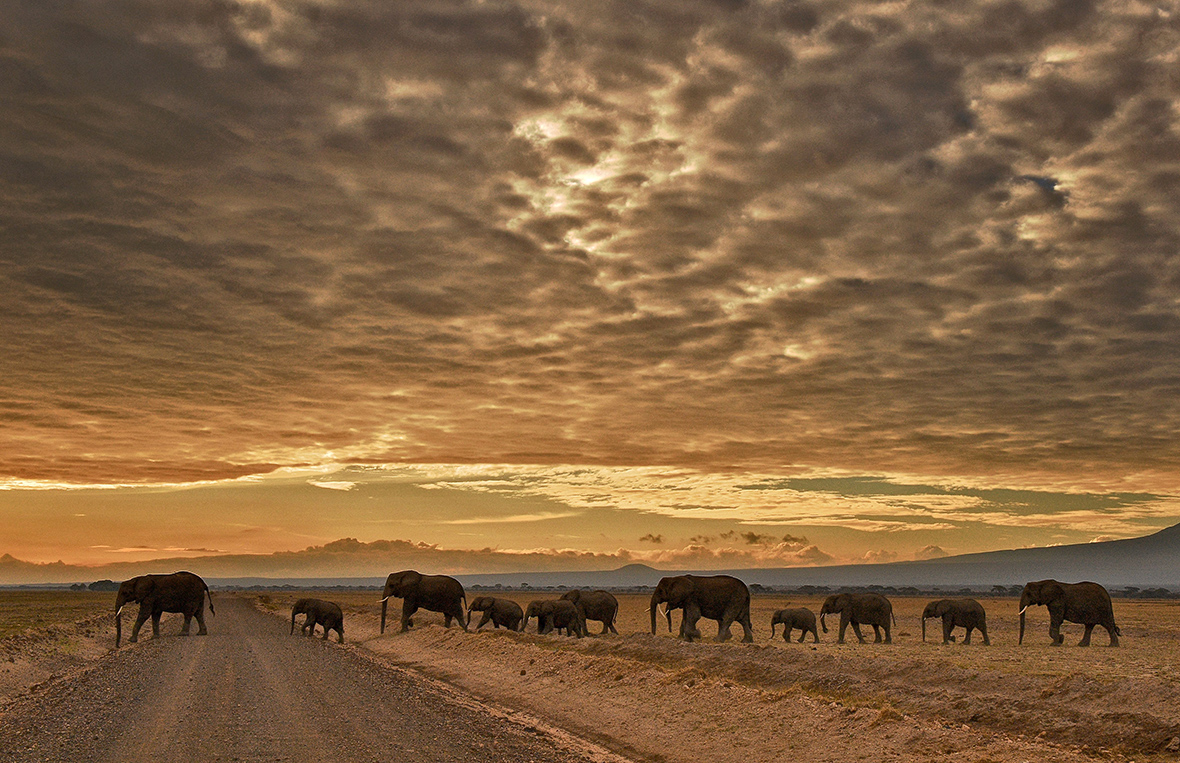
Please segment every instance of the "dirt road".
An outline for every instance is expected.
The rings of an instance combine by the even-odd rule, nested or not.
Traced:
[[[494,708],[483,707],[446,688],[379,663],[356,648],[289,635],[286,624],[259,612],[243,600],[222,596],[217,601],[217,616],[209,619],[210,636],[182,638],[167,626],[161,639],[146,638],[104,658],[92,669],[58,680],[6,706],[0,715],[0,759],[11,761],[277,761],[296,760],[386,761],[406,757],[434,761],[494,760],[509,763],[560,758],[601,762],[622,760],[525,717],[511,718]]]

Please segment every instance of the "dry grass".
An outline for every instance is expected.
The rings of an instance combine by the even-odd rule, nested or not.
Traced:
[[[21,633],[31,628],[40,629],[55,625],[64,625],[87,619],[105,613],[113,616],[114,592],[69,591],[55,590],[50,591],[0,590],[0,639]]]

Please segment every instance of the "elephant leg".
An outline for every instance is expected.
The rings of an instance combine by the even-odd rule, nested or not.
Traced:
[[[749,616],[747,611],[743,616],[739,617],[737,621],[742,625],[744,633],[742,641],[744,643],[752,643],[754,639],[752,627]]]
[[[846,630],[851,621],[847,613],[842,613],[841,617],[838,643],[845,644],[845,638]],[[857,637],[860,637],[859,628],[855,628]],[[863,644],[864,640],[862,636],[860,639]]]
[[[139,631],[147,620],[150,613],[142,610],[138,615],[136,621],[133,626],[129,642],[133,643],[137,642]]]
[[[449,628],[451,627],[453,616],[449,614],[444,613],[444,627]]]
[[[813,643],[819,643],[818,633],[818,629],[813,625],[811,629],[811,632],[813,636]]]
[[[986,626],[982,624],[978,626],[983,640],[983,644],[986,646],[990,646],[990,643],[986,628]]]
[[[715,641],[720,642],[728,641],[732,636],[730,627],[734,619],[724,614],[718,620],[718,633]]]
[[[866,643],[866,640],[861,631],[859,622],[851,622],[852,628],[855,634],[858,639],[859,643]]]
[[[954,626],[953,620],[948,616],[944,616],[943,621],[943,645],[953,642],[953,638],[952,633]]]
[[[184,620],[181,635],[184,636],[188,636],[190,633],[190,629],[191,625],[192,615],[185,613],[184,616]]]
[[[1084,627],[1084,633],[1079,645],[1080,646],[1085,647],[1090,645],[1090,640],[1091,634],[1096,624],[1088,623]]]
[[[875,636],[874,643],[881,643],[882,639],[880,626],[876,624],[872,624]]]
[[[489,612],[485,610],[483,613],[476,630],[478,630],[484,626],[490,621],[492,621],[492,619]],[[500,624],[496,623],[494,627],[498,628]]]
[[[966,625],[966,632],[963,644],[968,645],[971,643],[971,634],[974,627],[973,625]]]
[[[1055,613],[1051,613],[1050,628],[1050,636],[1052,645],[1059,646],[1063,643],[1064,637],[1060,630],[1064,618]]]
[[[1118,627],[1112,624],[1103,626],[1108,632],[1110,636],[1110,642],[1109,646],[1114,647],[1119,647],[1118,632]]]
[[[208,634],[203,613],[203,607],[194,614],[198,625],[197,635],[206,635]]]
[[[699,607],[694,603],[690,603],[684,607],[681,630],[683,636],[687,641],[692,642],[694,638],[699,640],[702,636],[696,625],[701,616]]]
[[[401,632],[406,632],[412,626],[412,615],[419,609],[415,602],[412,604],[407,602],[403,604],[402,615]]]
[[[160,634],[159,626],[161,618],[162,613],[153,613],[151,617],[152,621],[153,639],[159,638]]]

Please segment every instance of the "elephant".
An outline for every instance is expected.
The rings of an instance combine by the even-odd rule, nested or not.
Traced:
[[[690,642],[702,636],[695,623],[702,617],[715,620],[719,623],[716,640],[722,642],[731,638],[730,626],[735,622],[741,623],[744,630],[743,642],[753,642],[753,633],[750,617],[750,594],[745,582],[727,575],[707,576],[682,575],[662,578],[653,593],[650,602],[651,633],[656,633],[656,609],[662,604],[666,605],[665,614],[671,631],[671,609],[684,609],[679,636]]]
[[[403,599],[400,632],[406,632],[412,624],[412,615],[419,609],[443,613],[446,627],[450,627],[452,619],[456,619],[466,632],[467,628],[465,613],[466,596],[462,585],[454,578],[443,575],[423,575],[411,569],[389,574],[383,592],[380,628],[381,634],[385,631],[388,599],[395,597]]]
[[[882,642],[881,630],[884,630],[884,643],[891,643],[891,623],[896,624],[890,601],[884,596],[873,593],[849,593],[845,592],[827,597],[822,605],[820,619],[822,630],[827,633],[825,615],[839,612],[841,616],[838,643],[844,644],[847,627],[850,623],[860,643],[866,643],[859,626],[863,624],[872,625],[875,633],[875,643]]]
[[[1032,605],[1045,605],[1050,613],[1049,634],[1053,645],[1061,645],[1065,638],[1059,631],[1063,621],[1078,623],[1086,627],[1079,646],[1089,646],[1092,629],[1097,625],[1102,625],[1110,635],[1110,646],[1118,647],[1120,631],[1114,621],[1112,602],[1108,592],[1102,585],[1092,582],[1062,583],[1052,579],[1026,583],[1021,595],[1019,616],[1020,620],[1018,643],[1022,643],[1025,626],[1025,612]]]
[[[301,613],[306,616],[300,632],[313,637],[316,624],[324,629],[323,639],[327,640],[331,630],[336,630],[338,634],[338,643],[344,644],[343,614],[339,605],[333,602],[324,601],[312,598],[300,598],[293,606],[291,616],[291,633],[293,634],[296,616]]]
[[[159,638],[159,625],[162,612],[181,613],[184,617],[182,635],[189,635],[191,620],[195,617],[198,624],[198,635],[208,635],[204,618],[204,602],[208,594],[210,613],[216,614],[208,587],[201,577],[186,571],[169,574],[151,574],[135,577],[120,583],[116,599],[116,649],[121,645],[121,612],[125,605],[131,602],[139,603],[139,611],[128,642],[136,643],[140,629],[150,616],[152,620],[153,638]]]
[[[496,628],[504,627],[511,631],[522,630],[524,617],[522,608],[515,602],[510,600],[486,596],[477,596],[468,604],[468,621],[472,611],[482,611],[482,618],[474,630],[478,630],[491,621]]]
[[[554,600],[535,600],[530,602],[525,612],[525,618],[521,630],[525,627],[532,618],[537,618],[537,633],[542,634],[548,634],[555,630],[560,631],[564,629],[567,635],[580,638],[586,634],[585,620],[574,603],[564,599]]]
[[[617,599],[611,593],[602,590],[586,591],[576,589],[564,593],[561,598],[573,602],[579,609],[583,620],[595,620],[603,623],[601,635],[605,635],[608,631],[618,635],[615,624],[619,606]]]
[[[814,643],[819,643],[818,634],[815,614],[806,608],[791,608],[774,611],[771,621],[771,638],[773,640],[777,624],[781,623],[785,626],[782,634],[783,640],[789,642],[791,631],[797,627],[800,631],[798,642],[802,643],[809,632],[813,635]]]
[[[963,643],[970,644],[972,629],[979,629],[985,645],[990,645],[986,624],[986,614],[982,605],[976,599],[965,598],[961,599],[943,599],[929,602],[922,613],[922,640],[926,641],[926,619],[942,618],[943,644],[954,642],[953,629],[957,627],[963,627],[967,630]]]

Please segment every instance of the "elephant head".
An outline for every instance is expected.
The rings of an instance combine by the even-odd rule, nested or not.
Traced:
[[[929,602],[923,611],[922,618],[922,641],[926,642],[926,619],[942,618],[949,610],[949,603],[946,599]]]
[[[685,576],[663,577],[653,593],[650,603],[651,633],[656,634],[656,612],[662,603],[665,607],[664,611],[670,632],[672,620],[671,610],[685,607],[688,597],[695,591],[695,586],[692,580]]]
[[[531,619],[536,618],[537,622],[538,631],[542,630],[544,612],[543,601],[539,600],[534,600],[528,604],[520,630],[523,632]]]
[[[382,608],[381,613],[380,632],[384,634],[387,614],[388,600],[393,597],[405,598],[416,594],[422,581],[422,574],[412,570],[408,570],[390,574],[387,579],[383,591]]]
[[[475,611],[486,611],[490,609],[494,606],[494,601],[493,597],[479,596],[472,599],[468,606],[468,612]]]
[[[118,591],[115,604],[116,612],[116,649],[121,645],[121,613],[125,605],[129,603],[141,603],[151,592],[154,586],[154,579],[147,575],[135,577],[122,582]]]
[[[1025,613],[1028,607],[1035,605],[1044,605],[1052,609],[1060,607],[1064,611],[1066,593],[1064,587],[1056,580],[1044,580],[1042,581],[1030,582],[1025,585],[1020,600],[1018,644],[1022,644],[1025,627]]]
[[[825,615],[830,613],[834,614],[839,613],[849,606],[849,598],[848,594],[837,594],[826,597],[820,612],[820,621],[823,632],[827,633],[828,629],[826,628]]]

